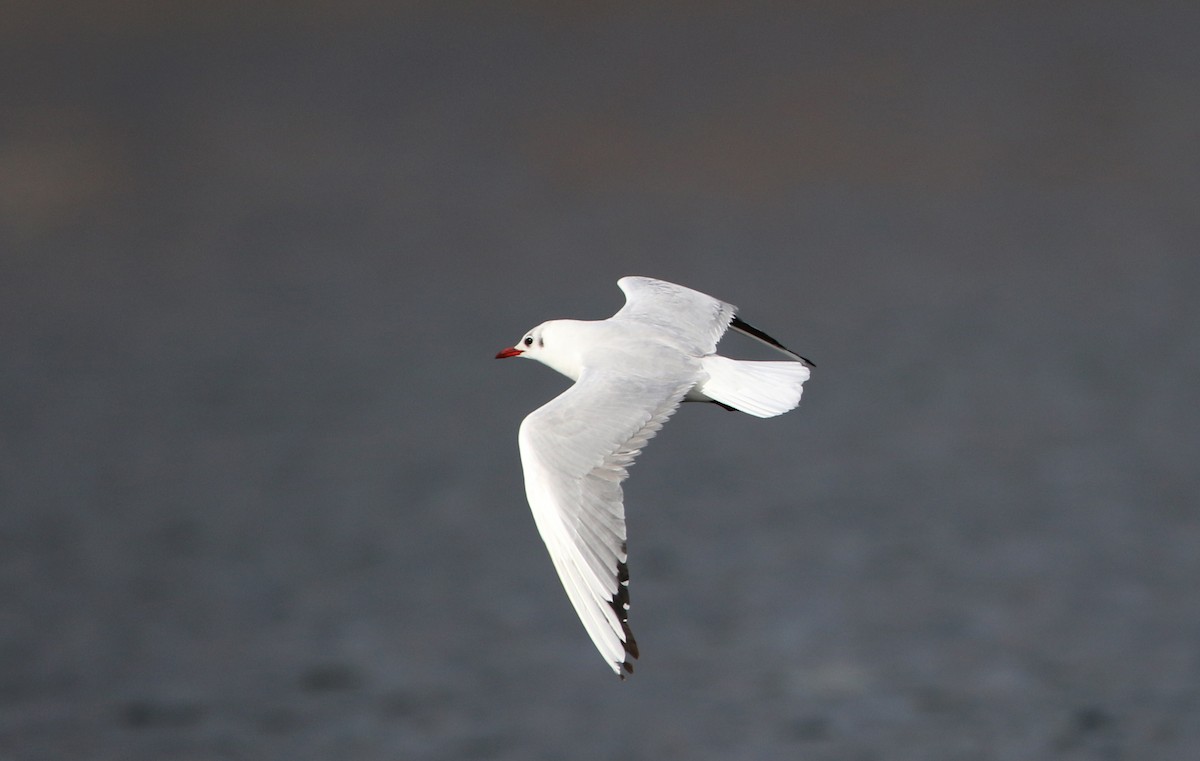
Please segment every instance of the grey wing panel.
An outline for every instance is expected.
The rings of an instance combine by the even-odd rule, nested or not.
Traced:
[[[680,285],[645,277],[623,277],[617,283],[626,295],[626,305],[613,316],[614,320],[631,320],[653,325],[671,335],[692,354],[701,355],[712,353],[737,311],[736,307],[708,295]]]

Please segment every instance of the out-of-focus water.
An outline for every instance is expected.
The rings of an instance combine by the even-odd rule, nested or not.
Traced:
[[[220,3],[189,7],[14,3],[0,32],[0,751],[2,759],[423,758],[1194,759],[1200,747],[1200,478],[1200,211],[1198,14],[1188,3],[637,4],[565,9],[552,4],[312,3],[297,8]],[[608,316],[622,304],[615,280],[626,273],[658,276],[713,293],[819,365],[798,411],[769,422],[688,405],[651,444],[627,482],[634,628],[643,651],[634,678],[619,684],[595,652],[561,590],[525,506],[515,436],[521,417],[562,389],[566,381],[534,363],[495,364],[490,357],[544,318]]]

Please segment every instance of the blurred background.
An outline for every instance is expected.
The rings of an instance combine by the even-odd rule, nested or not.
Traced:
[[[16,759],[917,759],[1196,759],[1200,751],[1200,80],[1200,6],[1190,2],[487,3],[483,2],[9,2],[0,25],[0,760]],[[799,411],[766,422],[699,404],[682,409],[643,455],[626,486],[637,674],[620,684],[594,650],[556,579],[525,504],[515,434],[521,418],[567,385],[536,363],[494,363],[494,353],[546,318],[605,318],[623,303],[615,279],[629,273],[669,279],[718,296],[818,365]]]

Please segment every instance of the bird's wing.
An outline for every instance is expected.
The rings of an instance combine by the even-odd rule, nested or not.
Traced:
[[[635,321],[653,325],[673,336],[690,354],[705,355],[714,352],[717,343],[727,329],[737,310],[734,306],[697,291],[672,283],[644,277],[623,277],[617,283],[626,296],[626,304],[610,319]]]
[[[677,407],[692,382],[624,376],[585,368],[575,385],[526,417],[520,426],[519,443],[528,500],[539,531],[570,600],[599,652],[622,679],[639,653],[627,620],[629,603],[625,523],[621,482],[626,478],[629,465]]]
[[[778,341],[759,329],[747,323],[735,316],[732,320],[730,326],[735,331],[752,338],[780,352],[797,360],[810,367],[815,368],[815,363],[784,346]]]

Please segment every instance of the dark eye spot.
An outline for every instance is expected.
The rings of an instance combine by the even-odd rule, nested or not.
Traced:
[[[532,336],[528,336],[524,339],[523,343],[527,346],[532,346],[533,342],[533,340]]]

